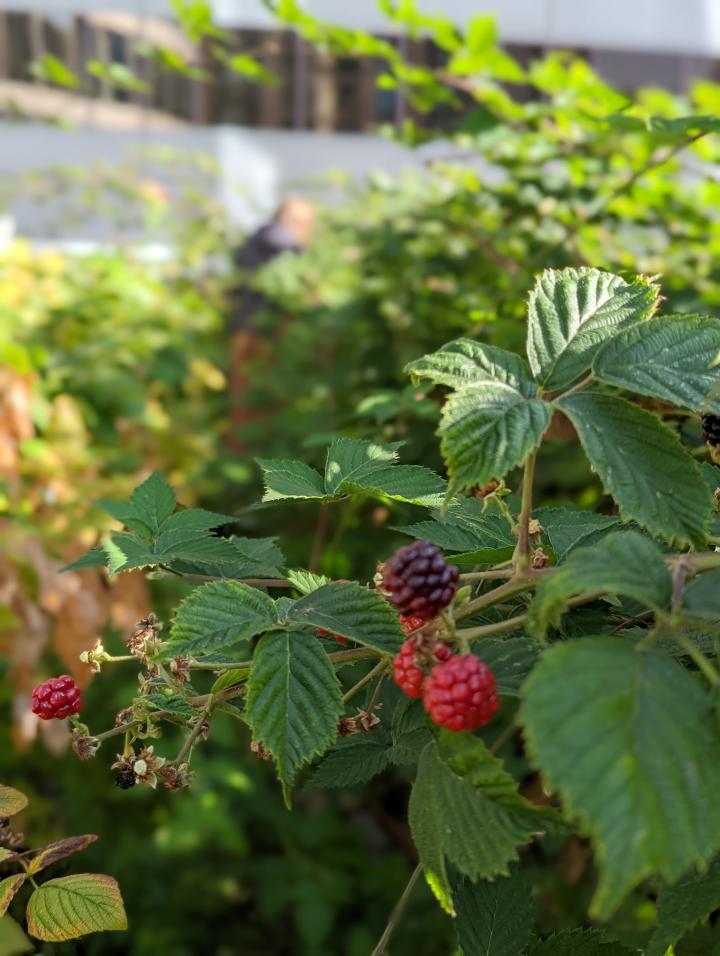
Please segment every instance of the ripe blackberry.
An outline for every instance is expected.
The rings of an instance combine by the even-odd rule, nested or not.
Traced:
[[[404,642],[393,660],[393,678],[395,682],[406,695],[413,698],[420,699],[423,695],[423,686],[426,676],[426,671],[428,664],[446,660],[450,657],[452,653],[449,647],[442,642],[438,642],[434,648],[430,657],[421,653],[416,640],[411,638]],[[426,670],[422,668],[421,664],[425,664]]]
[[[124,790],[132,788],[136,783],[136,776],[133,770],[123,770],[116,774],[115,781],[116,786]]]
[[[43,720],[62,719],[79,712],[82,704],[81,691],[71,676],[64,675],[59,677],[50,679],[36,686],[32,692],[32,711]]]
[[[473,730],[488,723],[499,707],[495,678],[490,668],[475,655],[453,656],[435,666],[425,681],[423,691],[423,704],[433,722],[452,731]]]
[[[383,570],[383,585],[388,594],[388,600],[397,608],[401,615],[418,617],[426,621],[436,616],[441,610],[449,605],[457,589],[459,572],[457,567],[447,564],[440,549],[426,540],[421,540],[397,550],[385,564]]]
[[[709,414],[702,415],[702,425],[703,435],[707,443],[714,447],[720,446],[720,416]]]

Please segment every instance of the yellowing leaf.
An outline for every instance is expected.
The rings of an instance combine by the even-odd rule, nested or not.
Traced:
[[[126,930],[127,918],[117,882],[109,876],[97,874],[78,874],[48,881],[40,886],[31,896],[27,909],[27,931],[37,939],[50,942],[59,942],[80,937],[89,933],[114,930]]]

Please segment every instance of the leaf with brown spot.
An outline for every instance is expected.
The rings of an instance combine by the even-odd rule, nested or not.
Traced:
[[[98,839],[93,833],[68,838],[48,844],[37,851],[37,855],[33,858],[28,867],[28,874],[33,875],[58,861],[83,850]]]
[[[4,916],[9,906],[17,892],[26,880],[26,874],[25,873],[15,874],[0,881],[0,917]]]

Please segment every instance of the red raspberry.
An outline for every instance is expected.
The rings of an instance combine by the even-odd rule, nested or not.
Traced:
[[[59,677],[50,679],[36,686],[32,693],[32,711],[44,720],[55,719],[62,719],[79,712],[82,704],[81,691],[71,676],[64,675]]]
[[[316,628],[316,634],[320,637],[331,637],[335,639],[338,643],[345,645],[349,644],[349,639],[345,637],[338,635],[332,633],[321,628]]]
[[[402,644],[400,649],[393,659],[393,680],[407,696],[419,699],[423,696],[423,686],[426,675],[425,671],[418,665],[418,648],[414,639],[408,639]],[[433,652],[434,661],[445,661],[452,655],[451,648],[439,641]]]
[[[408,616],[404,616],[400,618],[401,625],[406,635],[409,635],[420,628],[426,623],[423,618],[413,615]]]
[[[424,706],[433,722],[452,731],[473,730],[488,723],[499,707],[495,678],[491,669],[475,655],[454,656],[434,667],[424,684],[423,697]]]
[[[457,589],[459,571],[457,567],[447,564],[440,549],[426,540],[421,540],[397,550],[385,564],[383,570],[383,585],[388,594],[388,599],[403,616],[416,616],[426,621],[431,619],[450,603]]]

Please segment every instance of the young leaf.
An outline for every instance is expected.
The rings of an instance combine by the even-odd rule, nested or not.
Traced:
[[[455,903],[457,915],[456,929],[463,956],[517,956],[524,951],[529,942],[536,911],[530,884],[515,867],[508,877],[499,877],[492,881],[485,880],[474,883],[464,880],[455,891]]]
[[[97,874],[76,874],[47,881],[33,892],[27,907],[27,931],[35,938],[49,942],[60,942],[96,932],[127,929],[127,920],[117,881],[108,876]]]
[[[377,730],[371,733],[353,735],[339,740],[335,747],[326,754],[314,770],[304,789],[346,788],[365,783],[384,770],[388,766],[391,743],[389,735],[383,731]]]
[[[696,462],[682,447],[676,435],[655,416],[618,397],[588,392],[566,396],[557,403],[573,422],[587,456],[607,490],[619,504],[623,517],[631,519],[671,542],[698,546],[704,544],[712,503],[711,498]]]
[[[314,635],[303,631],[285,631],[265,635],[258,643],[249,682],[246,711],[254,736],[273,756],[286,800],[289,806],[289,790],[299,769],[314,757],[323,753],[336,738],[338,720],[342,712],[341,687],[327,655]]]
[[[380,594],[353,582],[333,582],[317,589],[297,600],[289,611],[288,620],[296,624],[307,624],[347,638],[360,644],[391,654],[396,653],[405,636],[396,613]]]
[[[326,496],[323,479],[317,471],[302,462],[294,460],[266,459],[257,458],[257,463],[264,472],[265,492],[262,500],[266,502],[287,499],[322,499]]]
[[[670,402],[674,405],[698,411],[720,413],[720,367],[717,362],[720,351],[720,318],[699,315],[669,315],[655,318],[649,322],[625,329],[601,347],[593,359],[592,369],[597,380],[634,392]]]
[[[528,631],[543,638],[549,626],[558,626],[569,598],[574,595],[594,591],[627,596],[654,610],[663,610],[670,601],[672,586],[671,577],[658,547],[648,538],[638,532],[628,530],[610,533],[595,545],[576,549],[559,569],[539,581],[529,612]]]
[[[28,865],[28,874],[33,875],[58,861],[83,850],[97,840],[97,836],[92,834],[79,835],[51,843],[39,849]]]
[[[633,956],[637,951],[628,948],[610,937],[602,930],[571,929],[562,931],[544,940],[536,942],[529,950],[528,956]]]
[[[165,481],[157,470],[144,482],[134,490],[128,501],[134,512],[134,516],[146,524],[154,534],[159,533],[161,527],[174,511],[176,499],[173,489]]]
[[[630,284],[618,276],[590,268],[561,270],[545,270],[537,279],[529,299],[527,352],[533,374],[544,391],[556,391],[564,389],[576,382],[590,367],[595,353],[601,344],[612,337],[620,328],[649,318],[657,306],[659,288],[641,277]]]
[[[208,583],[196,588],[179,604],[172,626],[166,654],[174,657],[180,654],[207,655],[249,639],[278,625],[274,602],[263,592],[238,582],[219,581]]]
[[[28,804],[28,798],[21,792],[13,788],[2,785],[0,785],[0,818],[8,818],[14,816],[25,808]]]
[[[308,594],[327,584],[331,583],[331,579],[324,576],[301,570],[289,570],[286,575],[287,579],[297,591],[304,595]]]
[[[692,871],[672,886],[662,887],[658,899],[658,924],[645,950],[646,956],[661,956],[698,922],[706,920],[712,912],[720,907],[720,857],[716,857],[705,872]]]
[[[550,542],[558,564],[563,563],[574,548],[581,546],[589,546],[599,541],[610,531],[618,525],[618,518],[580,510],[542,508],[533,512],[533,516],[539,521]]]
[[[546,651],[525,684],[521,718],[531,761],[542,771],[548,786],[560,794],[567,813],[580,819],[583,831],[592,836],[600,866],[600,881],[590,908],[592,917],[608,918],[629,891],[648,875],[657,874],[672,882],[693,864],[704,865],[720,847],[720,806],[716,799],[720,781],[720,765],[715,758],[720,744],[710,700],[695,680],[666,655],[636,651],[631,644],[611,638],[585,638],[559,644]]]
[[[4,879],[0,880],[0,917],[4,916],[13,899],[17,892],[24,883],[27,877],[25,873],[21,873],[12,875]]]
[[[502,761],[491,755],[481,740],[468,734],[453,734],[440,733],[437,744],[430,743],[421,754],[409,806],[409,822],[427,881],[441,905],[450,914],[454,913],[452,891],[446,867],[446,859],[462,874],[474,880],[508,874],[508,864],[517,858],[517,847],[529,841],[533,833],[542,828],[543,811],[524,800],[517,792],[517,783],[503,768]]]
[[[500,382],[506,384],[530,397],[526,391],[530,376],[526,362],[516,354],[469,339],[462,338],[448,343],[435,352],[409,363],[404,371],[416,379],[428,379],[434,383],[460,390],[468,386]]]
[[[443,455],[449,471],[451,488],[460,489],[485,484],[493,478],[502,478],[510,470],[523,462],[530,452],[538,446],[550,422],[552,407],[537,397],[530,397],[510,385],[494,382],[469,387],[452,394],[444,406],[439,430]]]

